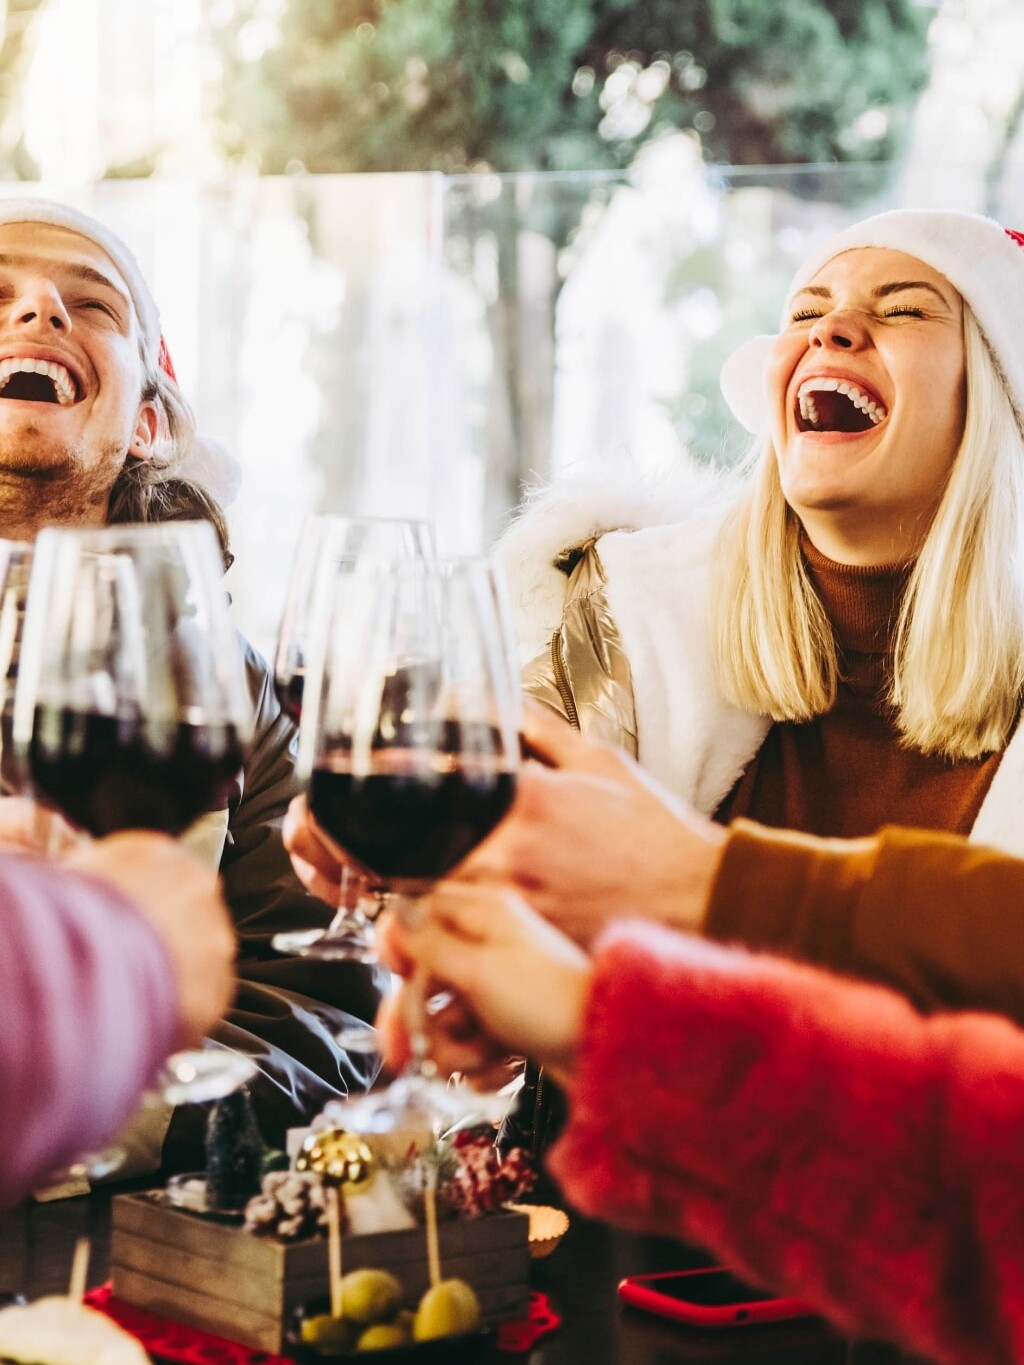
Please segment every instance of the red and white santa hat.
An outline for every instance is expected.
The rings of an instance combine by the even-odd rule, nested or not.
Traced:
[[[0,224],[35,223],[52,225],[75,233],[93,242],[110,258],[127,286],[138,324],[144,357],[151,368],[162,371],[166,382],[177,386],[177,380],[161,328],[159,310],[135,256],[121,238],[99,220],[69,205],[40,198],[0,198]],[[224,507],[237,495],[240,482],[240,469],[237,462],[221,444],[197,432],[189,448],[168,472],[170,476],[186,478],[200,484]]]
[[[1002,374],[1008,394],[1024,431],[1024,234],[1007,229],[991,218],[969,213],[937,210],[896,210],[872,216],[841,231],[816,248],[798,269],[788,292],[781,325],[786,324],[789,302],[828,262],[845,251],[871,247],[898,250],[919,259],[943,275],[961,294],[976,318]],[[768,423],[768,405],[764,387],[764,368],[774,336],[759,336],[744,345],[726,361],[721,373],[721,389],[734,415],[751,432],[764,432]]]

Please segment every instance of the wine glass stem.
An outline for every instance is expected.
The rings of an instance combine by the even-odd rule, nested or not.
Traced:
[[[409,980],[406,998],[406,1024],[408,1029],[410,1046],[410,1058],[407,1068],[409,1072],[422,1077],[432,1078],[436,1073],[436,1067],[429,1055],[429,1041],[426,1029],[426,999],[429,982],[428,976],[417,968]]]
[[[342,933],[356,929],[361,931],[369,922],[366,916],[359,908],[358,901],[361,882],[359,878],[354,877],[347,866],[342,866],[341,870],[336,912],[327,933]]]

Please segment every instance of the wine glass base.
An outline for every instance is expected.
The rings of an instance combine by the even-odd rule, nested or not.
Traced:
[[[173,1106],[185,1103],[199,1103],[223,1098],[243,1086],[257,1074],[258,1069],[253,1059],[241,1053],[218,1048],[180,1051],[168,1057],[155,1082],[155,1090],[159,1097]]]
[[[330,961],[349,960],[371,964],[376,963],[378,959],[373,943],[372,931],[354,929],[339,933],[327,929],[315,928],[306,930],[280,932],[274,935],[271,941],[273,949],[283,954],[307,957]]]
[[[123,1147],[111,1146],[81,1154],[66,1166],[50,1172],[34,1194],[35,1198],[44,1202],[51,1198],[60,1198],[74,1192],[63,1187],[102,1181],[115,1174],[125,1163],[127,1154]]]

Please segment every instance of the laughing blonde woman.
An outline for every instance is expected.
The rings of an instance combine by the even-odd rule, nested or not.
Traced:
[[[1024,243],[986,218],[957,213],[900,211],[871,218],[841,233],[806,262],[793,282],[778,336],[749,343],[726,367],[722,383],[732,407],[757,436],[743,481],[644,490],[630,509],[607,495],[555,488],[542,495],[503,540],[524,638],[541,653],[528,671],[528,689],[591,736],[621,743],[672,790],[704,812],[832,836],[862,836],[892,822],[964,834],[1024,854],[1024,737],[1015,734],[1024,679]]]

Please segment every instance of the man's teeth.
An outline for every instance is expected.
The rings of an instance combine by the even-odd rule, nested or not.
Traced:
[[[38,374],[49,378],[53,381],[57,400],[60,405],[70,405],[75,402],[76,392],[74,382],[69,372],[63,365],[50,361],[29,359],[10,358],[0,361],[0,392],[5,387],[12,376],[17,373]]]
[[[813,394],[817,392],[836,392],[847,397],[856,408],[866,414],[874,425],[879,424],[888,414],[884,406],[874,401],[855,384],[849,381],[830,378],[807,380],[798,390],[798,401],[801,418],[811,426],[816,426],[820,420]]]

